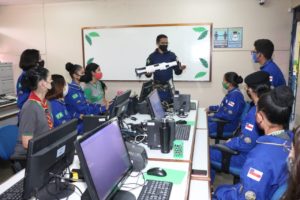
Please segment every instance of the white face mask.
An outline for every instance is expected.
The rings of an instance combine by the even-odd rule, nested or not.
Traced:
[[[63,94],[64,98],[68,93],[68,89],[69,90],[68,84],[66,84],[64,88]]]

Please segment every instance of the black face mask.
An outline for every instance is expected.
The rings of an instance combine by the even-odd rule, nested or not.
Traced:
[[[84,75],[80,77],[79,81],[81,82],[85,82],[86,78],[86,76]]]
[[[168,49],[168,45],[159,45],[159,49],[160,49],[164,52],[166,52]]]

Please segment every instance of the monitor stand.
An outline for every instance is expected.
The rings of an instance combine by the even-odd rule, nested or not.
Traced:
[[[136,198],[131,192],[122,190],[119,190],[114,196],[112,199],[113,200],[136,200]]]
[[[50,183],[46,185],[38,192],[36,196],[39,199],[46,200],[61,199],[70,196],[75,190],[75,186],[69,183],[59,181],[61,180],[57,178],[55,178],[55,181]]]

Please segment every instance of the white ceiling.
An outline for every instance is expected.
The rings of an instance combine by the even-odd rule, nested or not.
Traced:
[[[40,4],[44,2],[45,3],[53,3],[64,2],[81,1],[96,1],[94,0],[0,0],[0,6],[3,5],[14,5],[31,4]]]

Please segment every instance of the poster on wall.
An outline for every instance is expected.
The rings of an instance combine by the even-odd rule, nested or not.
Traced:
[[[214,48],[242,48],[243,34],[243,29],[242,27],[238,27],[236,28],[214,28],[213,32],[214,44]]]
[[[241,28],[229,28],[228,31],[228,48],[242,48],[243,29],[243,28],[239,27]]]
[[[228,29],[226,28],[215,28],[213,32],[214,42],[214,48],[227,48],[228,44]]]

